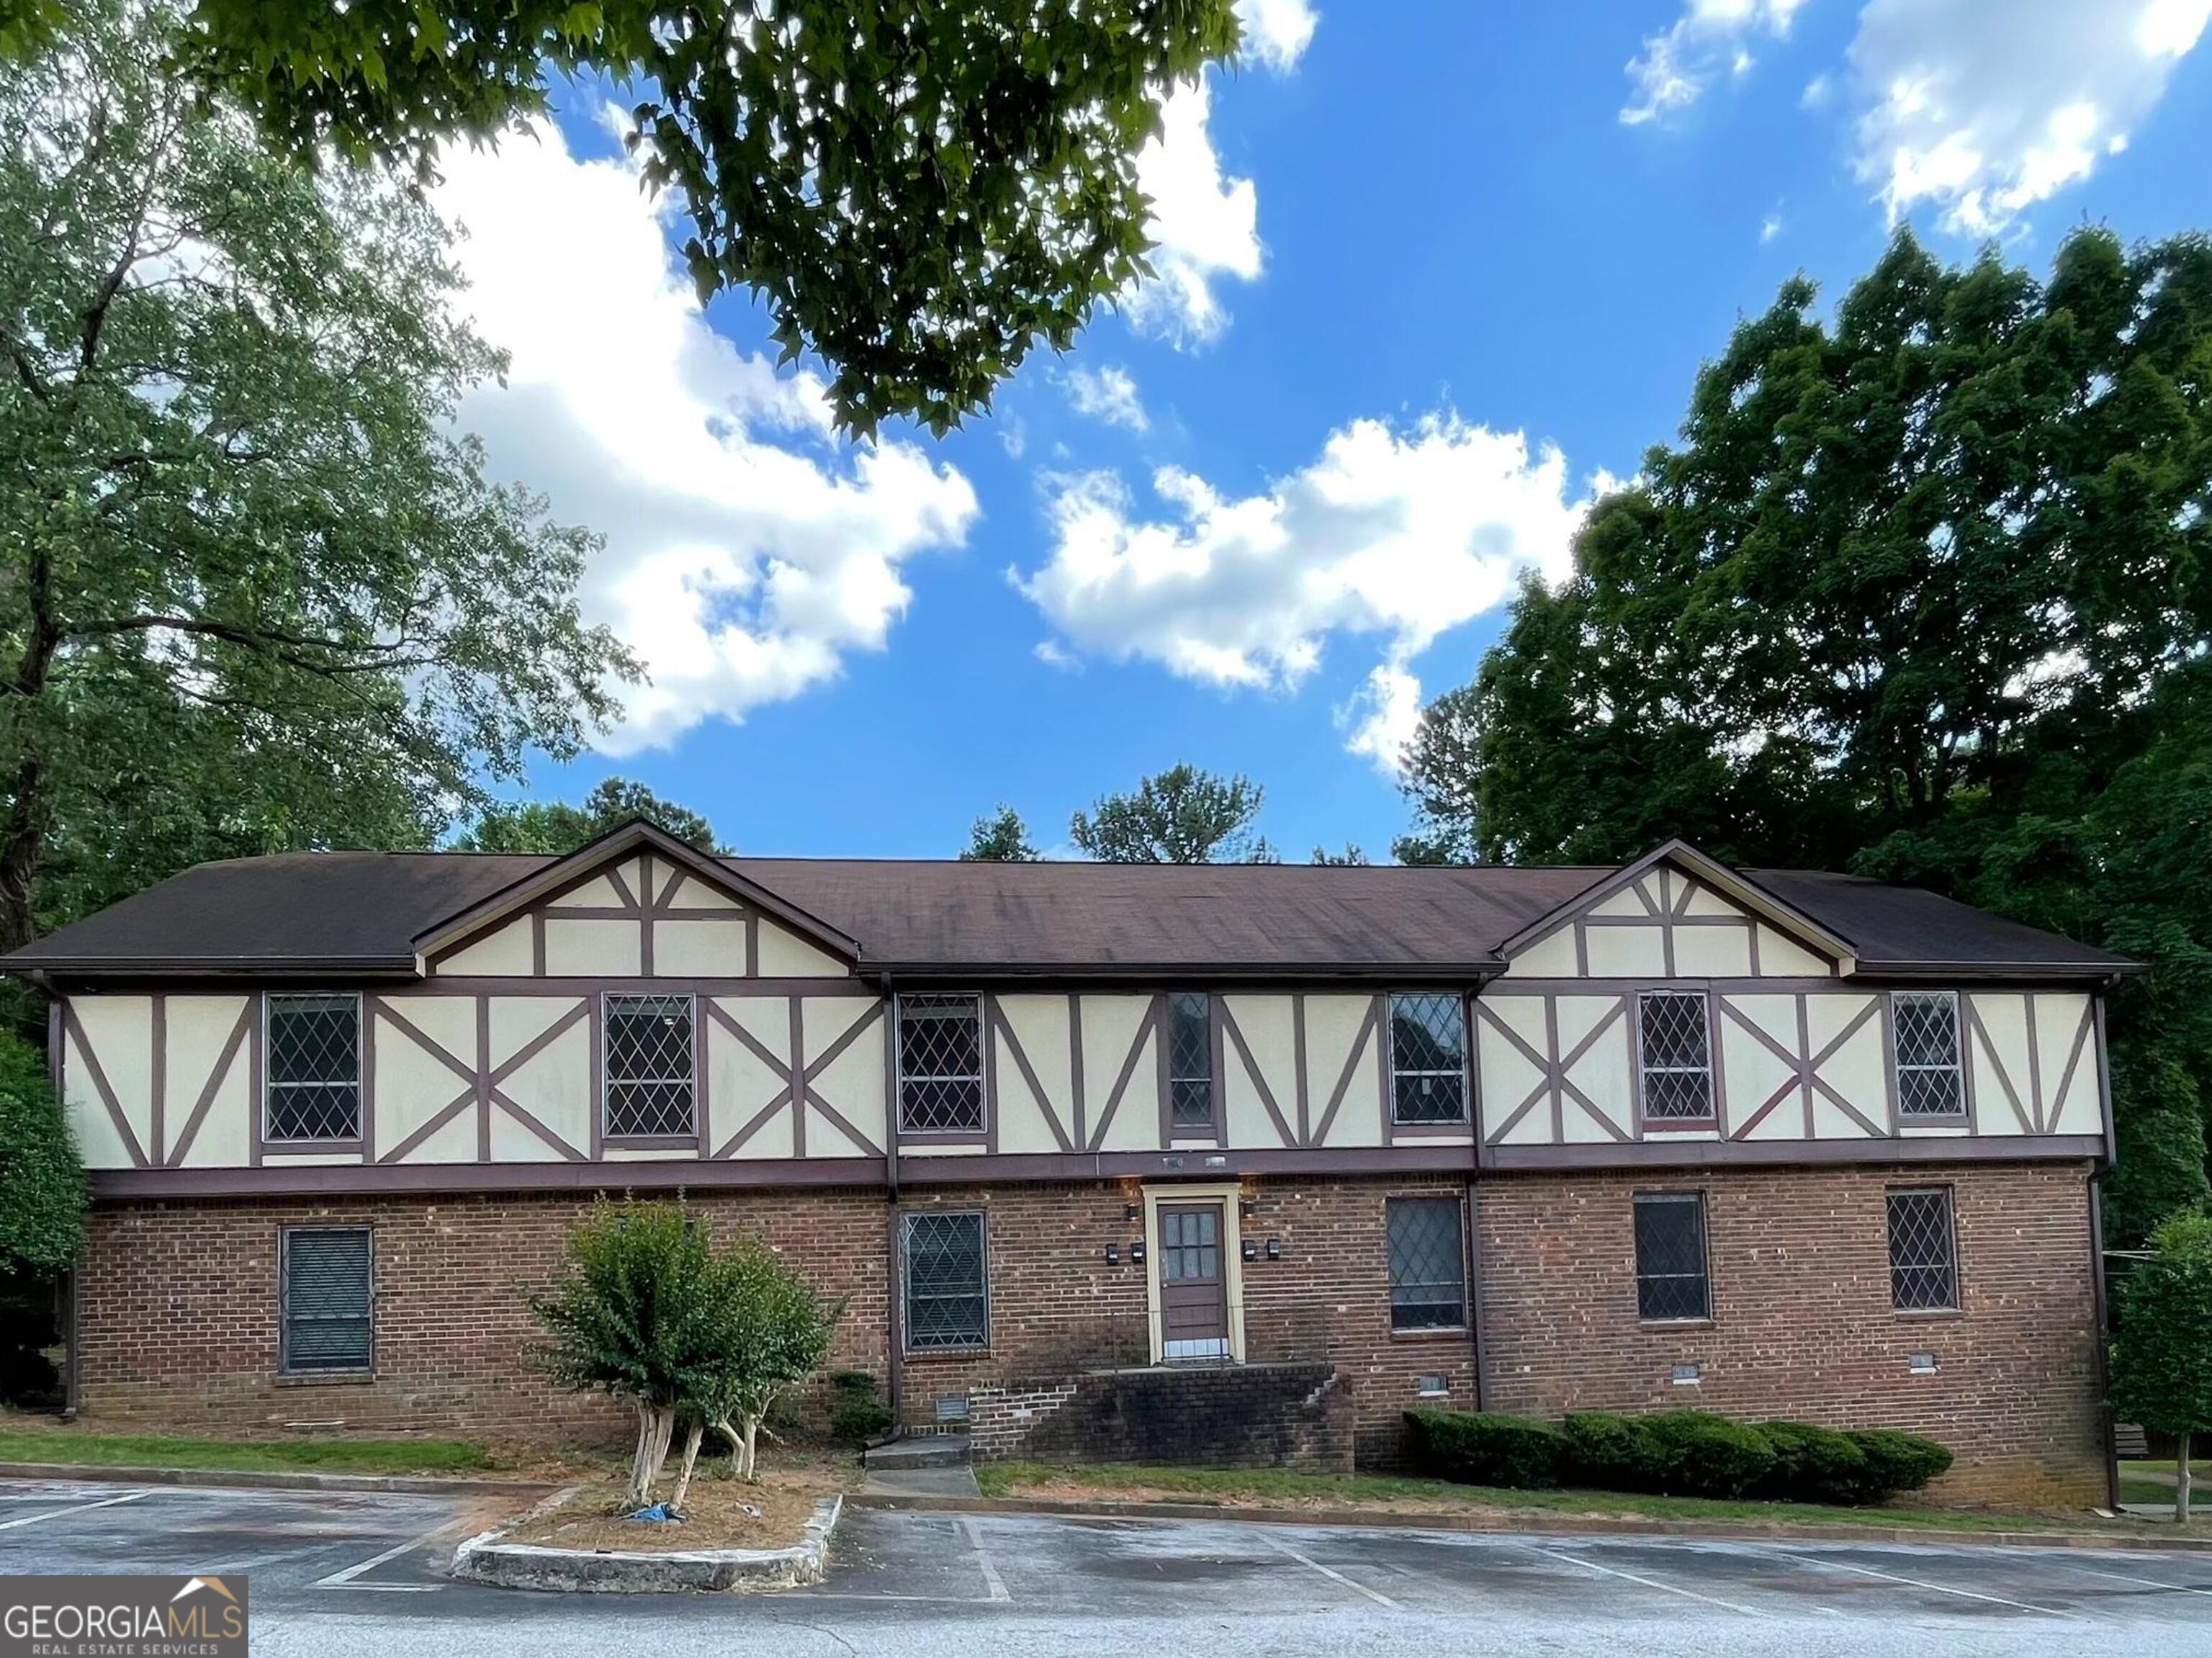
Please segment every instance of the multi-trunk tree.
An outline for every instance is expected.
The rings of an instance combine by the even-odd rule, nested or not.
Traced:
[[[2111,1025],[2122,1157],[2110,1192],[2115,1236],[2128,1239],[2205,1192],[2205,1091],[2212,1081],[2212,249],[2192,234],[2130,249],[2094,228],[2069,237],[2043,281],[1989,254],[1963,270],[1938,263],[1905,233],[1825,319],[1808,282],[1795,280],[1699,374],[1679,443],[1650,450],[1637,483],[1594,509],[1562,587],[1529,584],[1474,682],[1431,706],[1408,756],[1417,829],[1399,847],[1407,859],[1615,862],[1676,835],[1739,864],[1843,868],[1929,887],[2142,957],[2153,970],[2114,993]]]
[[[202,100],[172,70],[177,20],[165,7],[97,0],[0,77],[0,950],[201,859],[319,845],[420,846],[536,748],[563,756],[612,711],[611,678],[633,669],[611,637],[580,622],[575,590],[592,537],[550,521],[538,501],[485,477],[481,448],[449,423],[460,394],[502,365],[456,317],[447,231],[423,201],[368,169],[313,175],[265,149],[253,120],[221,98]]]

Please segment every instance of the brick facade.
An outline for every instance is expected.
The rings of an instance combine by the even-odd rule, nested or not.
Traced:
[[[1935,1434],[1960,1454],[1949,1495],[2075,1502],[2102,1500],[2084,1166],[1981,1166],[1912,1170],[1727,1169],[1692,1180],[1607,1174],[1484,1176],[1475,1187],[1487,1406],[1527,1412],[1700,1405],[1732,1414],[1905,1427]],[[277,1431],[302,1422],[552,1440],[620,1436],[625,1426],[611,1405],[554,1393],[520,1362],[533,1330],[526,1298],[558,1272],[562,1238],[589,1200],[551,1195],[116,1204],[95,1211],[82,1280],[81,1396],[88,1416],[170,1427]],[[1363,1466],[1389,1466],[1399,1450],[1402,1411],[1440,1382],[1443,1405],[1474,1406],[1475,1341],[1469,1332],[1392,1333],[1383,1203],[1393,1195],[1464,1193],[1464,1180],[1419,1175],[1247,1180],[1242,1221],[1247,1359],[1332,1369]],[[980,1209],[987,1218],[991,1345],[988,1352],[904,1356],[901,1413],[910,1426],[933,1425],[941,1398],[986,1406],[1013,1392],[1037,1408],[1083,1374],[1143,1365],[1149,1353],[1145,1266],[1130,1261],[1135,1184],[1092,1181],[907,1192],[900,1208]],[[881,1192],[766,1188],[694,1194],[691,1203],[720,1230],[752,1229],[848,1304],[832,1364],[888,1375],[894,1210]],[[276,1239],[281,1225],[353,1224],[374,1226],[375,1379],[303,1382],[277,1377]],[[1638,1324],[1630,1203],[1635,1191],[1691,1186],[1706,1192],[1715,1318],[1705,1327]],[[1890,1311],[1882,1191],[1892,1184],[1955,1187],[1963,1311],[1907,1318]],[[1936,1351],[1937,1376],[1908,1376],[1907,1352]],[[1673,1363],[1701,1363],[1700,1387],[1673,1386]]]
[[[1486,1402],[1492,1408],[1551,1416],[1570,1409],[1645,1410],[1695,1406],[1746,1418],[1796,1418],[1840,1427],[1894,1427],[1927,1434],[1953,1448],[1958,1461],[1938,1491],[1951,1499],[2086,1505],[2106,1502],[2086,1164],[1879,1168],[1740,1169],[1650,1178],[1624,1172],[1486,1178],[1478,1190]],[[1638,1191],[1704,1191],[1713,1317],[1701,1325],[1645,1325],[1638,1322],[1631,1201]],[[1891,1309],[1884,1193],[1939,1184],[1953,1187],[1960,1308],[1956,1314],[1899,1314]],[[1674,1385],[1672,1367],[1694,1362],[1703,1371],[1698,1386]],[[1916,1376],[1907,1368],[1912,1352],[1934,1353],[1937,1374]]]

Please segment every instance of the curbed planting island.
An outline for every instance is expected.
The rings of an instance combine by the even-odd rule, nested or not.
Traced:
[[[842,1497],[834,1493],[817,1501],[796,1543],[779,1548],[708,1548],[653,1550],[572,1548],[515,1539],[528,1521],[486,1531],[459,1544],[452,1564],[451,1575],[460,1580],[511,1588],[591,1593],[751,1592],[792,1588],[820,1582],[826,1570],[829,1542],[842,1510]]]

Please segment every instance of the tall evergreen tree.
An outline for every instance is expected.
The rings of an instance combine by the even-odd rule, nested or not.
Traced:
[[[2114,993],[2111,1023],[2122,1155],[2109,1212],[2125,1239],[2205,1192],[2205,1092],[2212,1081],[2212,906],[2206,902],[2212,753],[2212,242],[2193,234],[2130,250],[2106,230],[2069,236],[2043,282],[1988,253],[1967,268],[1945,268],[1904,232],[1825,321],[1810,283],[1796,279],[1699,374],[1679,444],[1650,451],[1638,484],[1599,504],[1579,537],[1574,576],[1557,592],[1530,584],[1473,683],[1431,707],[1411,754],[1416,853],[1528,861],[1619,861],[1676,835],[1741,864],[1844,867],[1929,887],[2144,958],[2153,970]]]

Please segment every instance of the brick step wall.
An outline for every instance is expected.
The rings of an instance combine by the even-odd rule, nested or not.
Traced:
[[[978,1458],[1174,1464],[1234,1467],[1283,1467],[1310,1472],[1350,1473],[1353,1462],[1354,1412],[1352,1388],[1334,1366],[1322,1362],[1203,1366],[1166,1366],[1095,1371],[1065,1379],[974,1390],[969,1396],[970,1440]]]

